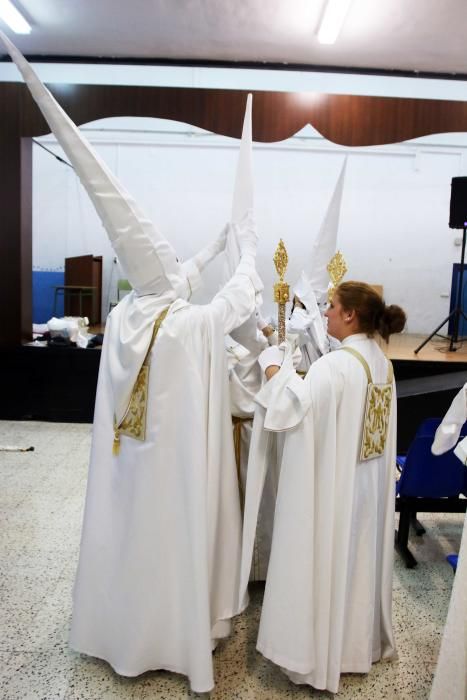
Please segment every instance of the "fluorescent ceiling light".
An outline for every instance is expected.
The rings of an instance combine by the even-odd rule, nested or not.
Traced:
[[[20,13],[9,0],[0,0],[0,17],[16,34],[29,34],[31,31],[31,27]]]
[[[351,0],[328,0],[327,4],[320,26],[318,33],[318,41],[323,44],[333,44],[336,40],[339,33],[342,27],[351,2]]]

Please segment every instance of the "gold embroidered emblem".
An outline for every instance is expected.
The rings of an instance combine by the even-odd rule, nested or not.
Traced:
[[[348,269],[344,258],[341,252],[337,251],[328,264],[327,269],[329,273],[332,286],[328,289],[328,301],[332,302],[333,297],[335,290],[342,280]]]
[[[342,349],[353,355],[362,365],[366,373],[368,382],[360,452],[360,461],[366,461],[380,456],[384,453],[387,437],[393,390],[393,374],[392,363],[388,361],[387,383],[373,383],[371,374],[368,364],[362,355],[352,347],[343,347]]]
[[[155,321],[150,344],[134,385],[132,391],[129,403],[125,413],[118,426],[114,420],[114,431],[113,454],[118,456],[120,447],[120,436],[124,435],[144,442],[146,434],[146,422],[148,391],[150,362],[150,354],[158,332],[161,325],[167,314],[169,308],[166,308]]]
[[[360,458],[361,462],[367,460],[381,456],[384,452],[386,443],[393,389],[392,384],[381,384],[369,383],[367,391]]]

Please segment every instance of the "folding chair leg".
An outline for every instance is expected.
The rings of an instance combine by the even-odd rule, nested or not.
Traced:
[[[399,528],[396,532],[395,543],[396,548],[404,560],[405,564],[407,568],[414,568],[417,564],[417,562],[408,548],[408,540],[411,515],[409,508],[401,504],[399,523]]]
[[[416,536],[420,536],[425,535],[426,531],[422,524],[418,521],[416,512],[412,512],[410,516],[410,523],[415,532]]]

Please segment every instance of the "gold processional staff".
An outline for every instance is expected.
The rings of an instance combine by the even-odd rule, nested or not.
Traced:
[[[280,239],[273,258],[276,270],[279,276],[279,281],[274,284],[274,300],[278,306],[278,340],[279,344],[285,341],[286,337],[286,305],[290,299],[289,284],[284,281],[284,277],[288,264],[288,255],[283,240]],[[341,252],[337,251],[328,264],[327,268],[330,278],[331,283],[328,290],[328,299],[331,303],[336,288],[337,288],[347,271],[347,267],[346,262]]]
[[[286,337],[286,304],[289,300],[289,284],[284,281],[284,277],[288,263],[288,255],[283,240],[280,239],[273,258],[276,270],[279,276],[279,281],[274,284],[274,300],[278,305],[278,340],[279,344],[285,341]]]

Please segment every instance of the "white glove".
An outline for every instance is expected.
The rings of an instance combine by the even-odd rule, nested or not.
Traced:
[[[258,358],[258,361],[263,372],[265,372],[268,367],[273,366],[281,366],[284,358],[285,352],[285,347],[281,345],[280,347],[276,346],[271,346],[262,351]]]
[[[224,250],[226,245],[227,235],[229,229],[228,225],[226,225],[216,239],[206,246],[188,261],[186,263],[194,262],[201,273],[208,263]]]

